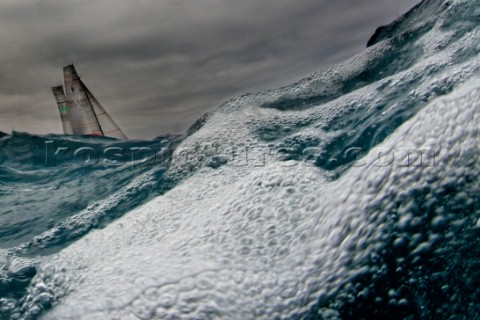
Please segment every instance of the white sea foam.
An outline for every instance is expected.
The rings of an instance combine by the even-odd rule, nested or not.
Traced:
[[[376,167],[377,154],[371,153],[364,158],[367,166],[352,169],[337,181],[327,183],[318,168],[309,165],[283,166],[280,162],[251,170],[225,168],[205,170],[188,179],[168,193],[135,210],[103,230],[94,232],[70,247],[44,266],[40,279],[52,274],[65,273],[64,285],[70,293],[46,318],[54,319],[145,318],[226,318],[237,319],[260,318],[290,318],[308,310],[319,301],[334,297],[341,287],[356,277],[378,267],[369,264],[369,257],[381,249],[391,227],[390,205],[427,183],[433,188],[441,188],[447,178],[456,180],[478,171],[480,164],[454,168],[451,156],[479,141],[478,133],[480,86],[474,82],[431,104],[404,125],[381,146],[394,152],[398,145],[439,151],[435,165],[412,165],[394,164],[384,167]],[[429,249],[429,242],[418,244],[411,254],[416,256]],[[406,227],[413,223],[406,213],[399,222]]]

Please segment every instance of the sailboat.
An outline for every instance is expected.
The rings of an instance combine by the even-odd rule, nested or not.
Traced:
[[[52,91],[56,101],[60,116],[64,133],[76,135],[91,135],[111,137],[124,140],[128,139],[127,137],[80,78],[77,73],[73,64],[63,67],[65,89],[61,86],[52,87]]]

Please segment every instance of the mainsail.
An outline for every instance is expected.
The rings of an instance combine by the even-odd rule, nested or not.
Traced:
[[[64,92],[63,86],[59,86],[51,88],[55,97],[60,115],[64,133],[67,134],[73,134],[73,131],[67,106],[67,101]]]
[[[83,82],[78,75],[73,65],[69,65],[63,68],[64,74],[65,92],[62,86],[53,87],[52,90],[56,100],[62,121],[63,129],[65,134],[83,135],[92,135],[107,136],[119,139],[128,139],[126,136]]]

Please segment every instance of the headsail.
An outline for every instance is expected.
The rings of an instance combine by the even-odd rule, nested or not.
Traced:
[[[64,73],[65,91],[61,86],[52,88],[60,113],[65,134],[84,135],[92,135],[107,136],[119,139],[128,139],[122,131],[91,92],[80,79],[73,65],[69,65],[63,68]]]
[[[104,135],[107,136],[125,140],[128,138],[111,117],[106,111],[100,103],[91,92],[83,83],[80,79],[80,81],[86,93],[90,103],[96,116],[101,128]]]

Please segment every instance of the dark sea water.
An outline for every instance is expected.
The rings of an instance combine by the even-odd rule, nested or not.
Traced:
[[[364,53],[284,88],[249,94],[230,100],[197,121],[185,136],[165,136],[149,141],[119,141],[107,138],[54,135],[37,136],[26,133],[0,134],[0,319],[480,319],[480,165],[479,160],[480,86],[480,0],[425,0],[390,25],[377,29]]]

